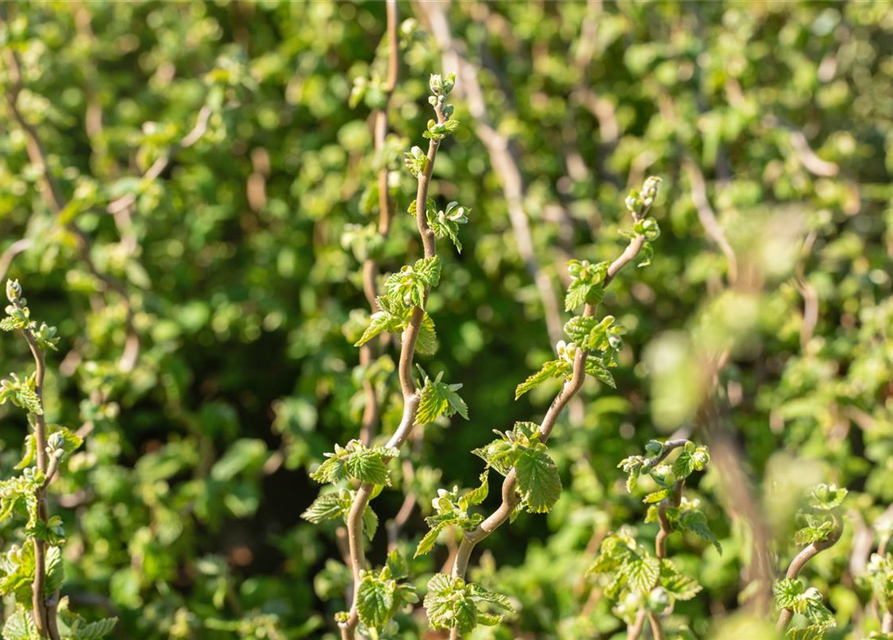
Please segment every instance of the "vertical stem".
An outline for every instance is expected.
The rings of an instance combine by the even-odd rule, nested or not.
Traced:
[[[389,173],[387,165],[383,162],[382,155],[388,131],[388,112],[390,101],[398,78],[399,64],[399,46],[397,32],[398,11],[396,0],[387,0],[388,72],[385,100],[382,108],[375,111],[373,116],[374,124],[373,129],[374,147],[378,161],[382,163],[377,176],[379,195],[379,209],[378,232],[383,238],[387,237],[390,230],[392,215],[389,193]],[[368,446],[373,439],[380,414],[375,388],[372,381],[364,380],[363,385],[365,400],[365,407],[361,423],[360,440]],[[367,258],[363,264],[363,287],[365,296],[373,314],[378,310],[376,280],[378,273],[378,264],[373,258]],[[367,366],[374,360],[377,340],[364,344],[360,349],[360,365]]]
[[[412,376],[412,368],[415,348],[425,313],[424,306],[427,302],[430,289],[425,292],[422,307],[415,307],[412,311],[409,323],[403,333],[398,372],[404,404],[403,416],[400,424],[386,446],[390,448],[400,448],[411,435],[420,401]],[[342,640],[354,640],[359,619],[356,597],[361,572],[366,568],[362,515],[371,498],[373,485],[364,484],[359,489],[349,512],[347,525],[351,567],[354,585],[352,603],[347,621],[339,623]],[[428,190],[440,141],[431,139],[429,143],[425,170],[418,175],[417,204],[417,227],[424,246],[424,258],[432,258],[437,254],[434,233],[427,225],[425,213]],[[435,108],[438,124],[447,121],[442,106],[438,103]],[[396,7],[391,6],[387,16],[396,22]],[[391,48],[392,57],[397,50],[396,43]],[[389,33],[396,34],[395,27],[389,28]],[[392,69],[396,65],[392,58]]]
[[[36,491],[37,511],[40,520],[46,522],[49,516],[46,500],[46,490],[48,483],[47,429],[43,397],[43,392],[46,368],[44,354],[30,329],[24,329],[22,332],[26,340],[35,362],[36,369],[35,378],[35,391],[40,401],[41,415],[34,414],[36,461],[38,470],[47,476],[47,481]],[[46,545],[44,541],[34,537],[33,542],[35,558],[35,570],[32,591],[33,618],[40,637],[58,638],[58,631],[53,635],[48,635],[50,629],[56,627],[48,625],[46,601],[44,595],[46,576]],[[22,307],[17,301],[16,306]]]

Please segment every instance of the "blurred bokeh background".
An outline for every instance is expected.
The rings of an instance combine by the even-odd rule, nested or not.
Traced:
[[[477,632],[474,638],[621,638],[625,630],[585,570],[606,531],[643,521],[641,496],[627,494],[617,463],[652,438],[684,433],[725,453],[694,489],[723,545],[723,555],[695,537],[672,540],[673,557],[705,586],[703,594],[676,609],[700,638],[759,599],[753,538],[758,537],[777,575],[796,551],[790,539],[801,494],[816,481],[850,487],[845,538],[808,570],[838,618],[833,638],[861,638],[878,625],[861,581],[875,524],[893,500],[893,301],[893,5],[889,2],[531,2],[400,2],[400,77],[389,108],[395,151],[423,143],[429,73],[457,71],[456,118],[463,124],[438,155],[431,196],[472,207],[460,255],[443,251],[445,278],[429,300],[441,347],[419,363],[461,384],[471,417],[428,426],[412,454],[414,481],[385,491],[374,504],[383,523],[395,516],[408,489],[421,504],[402,531],[409,550],[426,530],[422,519],[438,486],[473,486],[482,465],[470,452],[516,420],[539,420],[557,389],[557,381],[514,402],[514,387],[548,358],[567,318],[560,303],[567,259],[610,260],[622,248],[626,191],[652,173],[664,179],[653,213],[663,229],[651,267],[624,271],[605,297],[604,309],[627,328],[615,391],[590,380],[550,441],[566,490],[549,516],[524,515],[480,545],[471,577],[512,597],[519,611],[502,626]],[[355,79],[384,77],[385,6],[381,2],[4,2],[0,42],[0,275],[21,279],[36,317],[58,325],[64,340],[48,379],[48,417],[88,435],[52,498],[69,530],[67,594],[75,606],[116,612],[120,639],[335,638],[332,614],[342,609],[349,572],[341,561],[334,524],[318,528],[298,518],[319,491],[307,475],[333,446],[357,436],[363,405],[362,376],[375,375],[383,403],[382,433],[392,432],[402,410],[390,349],[372,373],[359,369],[355,341],[368,314],[360,274],[377,208],[369,100],[349,105]],[[397,163],[390,184],[397,214],[385,246],[376,248],[384,273],[419,257],[422,248],[406,208],[415,194],[413,177]],[[26,423],[19,412],[0,408],[3,477],[16,464]],[[0,342],[4,372],[28,362],[22,345],[7,335]],[[447,559],[441,547],[412,566],[420,587]],[[401,638],[429,638],[423,614],[400,614]],[[36,138],[59,193],[48,193],[32,147]],[[370,548],[372,563],[384,561],[384,527]]]

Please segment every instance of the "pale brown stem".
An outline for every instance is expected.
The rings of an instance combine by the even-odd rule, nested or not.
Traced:
[[[391,98],[398,79],[399,63],[399,45],[397,32],[398,14],[396,0],[388,0],[386,6],[387,13],[388,59],[388,74],[384,105],[373,113],[373,127],[374,149],[380,162],[388,131],[388,112]],[[366,379],[363,383],[365,406],[361,423],[360,440],[368,446],[374,437],[380,414],[374,383]],[[383,162],[377,177],[379,196],[379,211],[378,232],[384,239],[389,235],[392,215],[389,193],[389,173],[387,165]],[[378,312],[376,279],[378,274],[378,264],[373,258],[367,258],[363,264],[363,290],[372,313]],[[379,339],[362,345],[360,349],[360,361],[362,366],[368,366],[375,359]]]
[[[7,105],[13,120],[25,133],[27,154],[36,171],[40,176],[41,194],[51,212],[58,217],[67,205],[58,184],[52,175],[47,160],[47,155],[36,130],[18,109],[17,100],[22,87],[22,77],[18,59],[12,49],[7,48],[4,58],[9,72],[10,81],[6,94]],[[99,271],[90,255],[91,241],[73,222],[68,222],[65,227],[74,234],[80,259],[95,278],[117,293],[125,306],[126,312],[125,325],[127,329],[127,337],[124,351],[118,367],[123,371],[132,371],[139,351],[139,338],[133,323],[133,311],[131,302],[123,285],[109,275]],[[4,24],[2,16],[0,16],[0,25]]]
[[[653,612],[649,612],[647,616],[652,630],[653,640],[664,640],[665,638],[658,616]]]
[[[720,249],[725,256],[728,264],[728,278],[731,285],[736,283],[738,276],[738,267],[736,255],[725,235],[723,230],[718,221],[707,196],[706,184],[704,176],[697,164],[686,157],[683,164],[692,186],[692,199],[702,226],[708,236]]]
[[[409,324],[404,331],[398,370],[404,405],[403,417],[400,424],[386,446],[399,449],[411,435],[420,401],[412,376],[412,368],[416,344],[425,312],[422,307],[414,307]],[[343,640],[353,640],[356,636],[356,628],[359,622],[356,599],[356,588],[359,583],[360,573],[366,568],[365,551],[362,538],[363,534],[362,515],[371,497],[373,485],[364,484],[359,489],[348,515],[348,537],[351,559],[351,568],[354,582],[353,601],[347,621],[338,623]],[[430,139],[425,170],[418,177],[416,224],[424,246],[424,258],[433,258],[436,254],[435,233],[428,227],[425,214],[427,195],[440,141]],[[439,103],[435,108],[438,123],[442,123],[447,120]],[[425,292],[423,304],[427,303],[430,289]]]
[[[46,490],[51,477],[50,468],[54,475],[56,468],[56,461],[54,457],[51,466],[48,462],[47,445],[47,426],[44,405],[43,393],[46,370],[45,357],[31,329],[23,329],[22,333],[29,347],[35,363],[35,391],[41,407],[41,413],[34,416],[36,459],[37,469],[44,474],[47,479],[36,492],[37,510],[38,517],[45,523],[49,517],[46,499]],[[35,568],[32,590],[33,617],[39,636],[59,640],[58,631],[52,636],[44,594],[46,577],[46,545],[44,541],[34,537]],[[21,303],[15,302],[15,306],[21,308]]]
[[[842,524],[839,517],[836,513],[832,512],[831,515],[833,519],[833,529],[826,540],[815,542],[808,545],[797,554],[790,564],[785,576],[786,579],[793,580],[797,578],[804,567],[809,561],[821,552],[833,546],[839,540],[842,533]],[[784,607],[781,611],[777,622],[776,629],[780,631],[784,630],[790,622],[793,616],[793,611]]]
[[[636,619],[633,624],[628,626],[627,631],[627,640],[637,640],[641,634],[646,620],[646,611],[643,609],[638,612]]]
[[[659,531],[656,538],[655,545],[655,553],[657,558],[662,559],[667,559],[666,543],[667,539],[672,532],[672,528],[667,515],[667,509],[671,507],[678,508],[681,503],[682,493],[684,485],[684,479],[678,479],[674,485],[672,494],[660,502],[658,509]]]
[[[680,478],[675,482],[671,495],[661,501],[658,507],[658,515],[659,529],[655,542],[655,554],[657,558],[662,560],[667,558],[667,552],[666,547],[667,539],[672,532],[672,528],[667,515],[667,509],[671,507],[678,508],[681,502],[684,485],[684,479]],[[663,640],[664,636],[659,616],[655,612],[649,611],[647,617],[655,640]],[[655,464],[664,459],[674,449],[685,445],[688,440],[680,439],[666,442],[664,451]]]
[[[437,2],[420,2],[415,6],[426,15],[434,35],[443,54],[444,68],[455,68],[459,77],[456,89],[466,100],[469,111],[474,120],[475,132],[487,150],[493,169],[501,184],[506,201],[509,218],[522,260],[539,293],[550,339],[554,345],[562,338],[561,309],[552,283],[549,278],[541,269],[536,256],[528,218],[524,204],[526,191],[519,161],[512,151],[510,141],[492,124],[478,77],[479,70],[459,48],[451,33],[442,4]]]
[[[806,136],[802,130],[770,113],[764,118],[763,124],[770,128],[780,128],[785,130],[789,133],[791,145],[798,160],[812,174],[821,177],[833,177],[839,174],[840,168],[836,163],[821,159],[812,149]]]
[[[22,253],[31,247],[33,243],[32,239],[25,238],[17,241],[10,245],[0,256],[0,281],[4,280],[7,272],[16,256]]]
[[[451,573],[454,577],[465,578],[469,561],[475,546],[508,520],[521,499],[515,490],[516,474],[513,468],[505,478],[501,489],[502,501],[499,507],[476,528],[467,532],[461,541]],[[547,412],[539,429],[540,441],[545,443],[550,436],[563,409],[582,387],[585,380],[585,366],[587,353],[581,349],[576,354],[571,379],[566,382]],[[621,270],[635,258],[641,250],[645,242],[644,236],[636,235],[618,258],[609,266],[604,284],[606,288]],[[583,314],[586,317],[594,317],[597,305],[586,303]],[[457,629],[453,628],[450,636],[453,640],[459,637]]]

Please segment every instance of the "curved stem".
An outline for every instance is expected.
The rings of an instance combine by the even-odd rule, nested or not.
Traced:
[[[57,462],[55,458],[49,464],[47,452],[47,426],[44,405],[43,393],[46,370],[45,357],[31,329],[23,329],[22,333],[28,345],[35,362],[35,391],[41,407],[41,413],[34,416],[36,459],[37,469],[44,474],[46,479],[41,487],[37,489],[35,496],[37,503],[37,515],[44,523],[50,518],[46,498],[47,488],[52,477],[55,473]],[[33,619],[39,635],[57,640],[59,636],[57,630],[53,636],[51,631],[55,626],[55,620],[49,621],[45,595],[46,571],[46,542],[35,537],[33,543],[35,558],[34,579],[32,583],[32,595]],[[15,302],[15,306],[21,308],[21,303]]]
[[[398,368],[398,372],[404,404],[403,416],[400,424],[386,446],[400,449],[412,433],[419,404],[421,400],[412,377],[412,368],[416,344],[425,314],[424,307],[415,307],[412,311],[409,324],[404,331]],[[356,595],[361,573],[366,567],[365,552],[363,541],[363,528],[362,515],[371,498],[373,485],[364,484],[359,489],[349,512],[347,525],[352,574],[354,583],[353,600],[347,621],[339,623],[342,640],[353,640],[356,636],[356,628],[359,622]],[[427,155],[428,161],[424,172],[419,174],[416,200],[417,206],[416,222],[423,245],[425,258],[432,258],[437,254],[434,233],[428,226],[425,215],[427,196],[437,152],[440,146],[440,140],[430,140]],[[439,104],[434,107],[439,124],[447,120],[442,108]],[[430,287],[424,294],[423,305],[427,304]],[[396,15],[396,11],[388,11],[389,18]]]
[[[502,484],[502,501],[499,507],[476,528],[466,533],[460,544],[451,574],[455,577],[464,578],[472,552],[475,546],[508,520],[520,501],[520,497],[515,490],[516,478],[515,470],[511,469]],[[580,348],[576,354],[571,379],[566,382],[548,410],[539,429],[540,441],[545,443],[551,434],[563,409],[582,387],[585,380],[585,366],[587,353]],[[644,236],[636,235],[623,252],[609,267],[604,284],[606,288],[620,271],[638,255],[645,242]],[[597,307],[593,304],[586,304],[583,315],[587,317],[594,317]]]
[[[378,232],[383,239],[389,235],[392,215],[389,193],[389,173],[388,168],[382,157],[388,131],[388,114],[391,97],[397,82],[399,67],[399,46],[397,32],[398,12],[396,0],[387,0],[387,29],[389,58],[387,83],[385,89],[384,105],[373,113],[373,133],[375,154],[381,166],[377,176],[379,195],[379,209]],[[360,440],[368,446],[372,442],[380,415],[379,405],[374,384],[369,380],[364,380],[363,385],[365,400],[365,407],[361,423]],[[378,312],[376,279],[378,274],[378,265],[375,259],[367,258],[363,264],[362,272],[364,293],[372,313]],[[367,367],[374,359],[380,339],[364,344],[360,349],[360,364]]]
[[[833,528],[827,539],[809,544],[797,554],[790,564],[785,576],[786,579],[792,580],[797,578],[804,567],[809,561],[821,552],[833,546],[839,540],[842,533],[842,525],[838,513],[832,512]],[[784,607],[781,611],[777,622],[776,629],[780,631],[784,630],[790,622],[793,616],[793,610]]]

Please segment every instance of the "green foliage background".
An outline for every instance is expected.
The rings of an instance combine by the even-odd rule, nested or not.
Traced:
[[[62,343],[47,384],[49,421],[93,430],[53,492],[69,533],[67,594],[78,607],[118,613],[118,638],[334,638],[332,614],[343,608],[348,572],[340,563],[333,527],[319,529],[298,518],[318,493],[308,475],[335,443],[356,437],[363,405],[355,342],[365,315],[359,269],[363,248],[348,232],[376,216],[367,191],[374,181],[368,108],[347,106],[353,78],[369,75],[385,25],[383,3],[267,2],[10,3],[1,45],[18,51],[25,78],[18,105],[38,131],[70,205],[62,215],[94,240],[90,255],[97,268],[124,283],[142,348],[132,373],[117,370],[126,337],[126,306],[79,258],[71,231],[45,205],[20,127],[0,119],[0,254],[23,237],[31,241],[7,272],[25,283],[32,310],[60,329]],[[511,140],[525,180],[524,202],[540,267],[560,294],[566,259],[608,260],[619,253],[626,187],[653,173],[664,180],[654,212],[663,230],[652,267],[620,275],[604,305],[627,328],[615,391],[590,380],[576,418],[564,417],[550,445],[566,490],[549,516],[524,515],[484,542],[472,579],[511,597],[519,612],[501,627],[476,632],[475,638],[620,638],[624,629],[583,573],[594,555],[593,534],[642,521],[646,505],[626,492],[617,463],[653,439],[690,426],[701,397],[700,357],[715,348],[732,350],[719,384],[730,407],[728,421],[771,527],[779,574],[796,550],[789,541],[800,494],[815,481],[850,487],[844,540],[807,570],[840,623],[831,638],[860,638],[878,626],[852,560],[854,541],[893,501],[893,301],[893,3],[698,3],[462,2],[447,8],[453,37],[476,66],[495,129]],[[437,324],[440,350],[419,362],[463,387],[471,418],[428,427],[413,460],[422,470],[414,487],[425,510],[438,486],[475,486],[481,465],[469,452],[518,420],[539,419],[558,386],[546,386],[514,402],[514,387],[551,355],[539,294],[518,250],[503,191],[465,102],[455,98],[461,126],[438,155],[432,197],[472,207],[460,256],[444,252],[445,277],[427,307]],[[747,537],[714,467],[696,487],[725,553],[695,538],[671,538],[671,554],[706,590],[676,610],[702,638],[742,607],[742,573],[750,562]],[[405,148],[421,142],[428,75],[444,66],[434,41],[421,35],[405,48],[390,119]],[[415,192],[411,175],[398,171],[395,226],[381,254],[384,272],[422,255],[413,219],[404,212]],[[738,259],[738,284],[729,288],[728,262],[699,220],[688,162],[704,173],[709,201]],[[140,181],[141,172],[192,129],[204,104],[211,108],[208,131],[195,145],[178,151],[158,180]],[[4,478],[17,461],[26,423],[6,407],[0,410]],[[383,522],[394,516],[404,496],[398,484],[373,503]],[[386,434],[399,422],[399,389],[390,376],[383,421]],[[131,222],[102,213],[110,201],[127,193],[137,196]],[[441,547],[411,567],[420,587],[446,558]],[[424,615],[401,614],[401,638],[426,638]],[[7,369],[28,360],[22,344],[4,338],[0,355]],[[818,303],[815,331],[804,330],[804,295]],[[418,512],[405,531],[411,550],[426,529]],[[382,528],[369,552],[374,564],[383,562],[386,537]],[[828,175],[815,175],[799,140],[806,140]],[[593,110],[594,99],[612,115],[618,135]],[[415,7],[400,3],[401,18],[412,17]],[[653,524],[639,527],[646,540],[657,531]],[[1,67],[0,86],[9,88],[8,68]],[[99,109],[102,127],[88,126]]]

